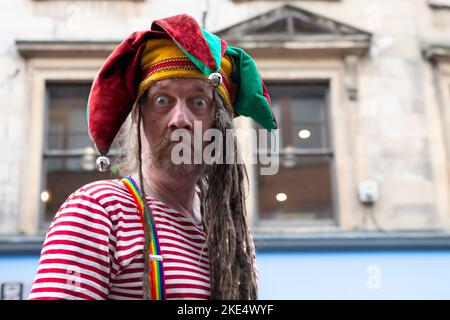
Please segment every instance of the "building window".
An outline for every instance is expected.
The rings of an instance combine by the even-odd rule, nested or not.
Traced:
[[[96,180],[111,178],[111,174],[98,172],[95,167],[96,153],[92,142],[88,136],[86,118],[86,106],[90,89],[90,83],[46,83],[46,90],[47,105],[43,161],[43,169],[41,195],[41,210],[44,222],[47,223],[52,220],[56,212],[70,194],[83,185]]]
[[[328,84],[276,83],[271,83],[268,88],[272,101],[273,109],[279,125],[280,142],[280,164],[278,174],[274,175],[258,175],[258,203],[259,221],[268,220],[310,222],[333,220],[335,216],[333,186],[333,151],[330,139],[328,98]]]

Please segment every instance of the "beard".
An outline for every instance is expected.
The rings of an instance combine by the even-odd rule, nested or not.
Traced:
[[[181,177],[201,175],[204,169],[204,164],[194,164],[193,157],[189,163],[183,163],[177,164],[173,162],[172,157],[172,150],[175,145],[183,142],[171,141],[171,133],[167,133],[169,134],[164,135],[158,144],[151,149],[151,162],[156,168],[164,170],[168,175],[176,177]],[[191,155],[194,155],[194,145],[192,142],[191,145],[186,147],[191,149]],[[193,138],[190,140],[193,141]]]

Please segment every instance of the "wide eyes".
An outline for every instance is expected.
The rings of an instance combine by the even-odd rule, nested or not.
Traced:
[[[198,109],[206,108],[208,105],[208,101],[206,98],[202,97],[197,97],[195,98],[190,100],[189,99],[187,103],[194,107]],[[173,101],[171,102],[170,98],[164,95],[159,95],[154,98],[155,105],[159,107],[166,107],[170,105]]]
[[[205,98],[204,98],[199,97],[194,99],[194,106],[198,108],[203,108],[207,106],[208,104]]]
[[[163,107],[169,105],[169,98],[165,96],[161,95],[162,96],[158,96],[155,98],[155,102],[157,106],[159,106]]]

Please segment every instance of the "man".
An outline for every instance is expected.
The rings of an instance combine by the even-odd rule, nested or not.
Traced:
[[[250,116],[266,129],[276,129],[276,122],[270,107],[270,99],[253,61],[243,50],[230,46],[224,41],[200,28],[194,19],[187,15],[180,15],[152,22],[151,30],[133,33],[112,52],[101,69],[92,86],[87,112],[90,135],[100,155],[97,164],[100,170],[107,170],[110,162],[106,156],[123,123],[131,113],[131,131],[124,134],[127,146],[125,156],[118,165],[127,178],[119,180],[104,180],[91,183],[74,192],[59,209],[49,229],[42,251],[38,270],[29,299],[256,299],[258,286],[253,242],[246,222],[244,196],[245,167],[235,159],[232,163],[174,163],[172,134],[178,130],[184,130],[194,138],[213,128],[222,132],[223,146],[236,152],[236,144],[227,144],[225,131],[233,129],[232,118],[239,115]],[[201,132],[194,132],[197,124],[201,124]]]

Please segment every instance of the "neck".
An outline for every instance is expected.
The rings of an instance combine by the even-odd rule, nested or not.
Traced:
[[[150,170],[143,170],[144,189],[146,194],[151,197],[159,200],[165,203],[177,211],[190,215],[196,222],[200,222],[201,218],[198,195],[197,196],[195,187],[201,175],[191,175],[175,176],[168,174],[166,170],[162,170],[152,166]],[[132,174],[133,178],[139,183],[139,174]]]

